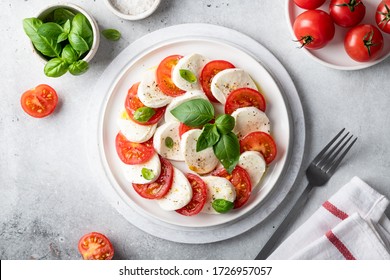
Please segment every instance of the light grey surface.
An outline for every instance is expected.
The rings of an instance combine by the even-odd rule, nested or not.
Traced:
[[[1,0],[0,7],[2,12],[0,44],[2,56],[0,101],[3,106],[0,115],[0,259],[78,259],[77,243],[80,236],[89,231],[99,231],[108,235],[115,246],[117,259],[253,259],[289,209],[298,192],[294,192],[267,220],[244,234],[228,240],[204,245],[192,245],[170,242],[148,235],[129,223],[108,203],[99,190],[94,173],[90,171],[85,147],[88,131],[83,124],[88,115],[87,106],[92,93],[92,87],[112,59],[135,40],[151,31],[175,24],[197,22],[217,24],[237,30],[255,39],[272,52],[284,65],[292,77],[300,95],[306,115],[307,139],[305,165],[340,128],[345,127],[360,137],[358,143],[326,187],[315,190],[309,203],[291,229],[292,231],[317,209],[321,203],[356,174],[382,193],[390,197],[390,132],[389,59],[371,68],[352,72],[344,72],[326,68],[311,60],[293,44],[284,17],[284,1],[267,0],[251,1],[219,0],[215,1],[165,0],[154,14],[145,20],[134,22],[123,21],[110,13],[102,1],[71,1],[89,11],[94,15],[101,29],[116,28],[122,32],[123,38],[118,42],[111,42],[103,39],[89,72],[79,78],[68,75],[58,79],[51,79],[44,76],[42,63],[33,55],[27,38],[23,33],[21,19],[33,16],[50,1],[21,1]],[[61,102],[57,111],[49,118],[38,120],[25,115],[19,105],[21,94],[27,89],[41,83],[47,83],[57,89]],[[307,181],[303,176],[294,189],[302,190]]]

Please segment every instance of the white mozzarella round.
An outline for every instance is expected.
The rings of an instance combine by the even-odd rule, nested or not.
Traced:
[[[208,99],[204,92],[200,90],[195,90],[193,91],[189,91],[184,94],[184,95],[174,98],[168,106],[167,106],[164,117],[165,122],[179,121],[171,114],[171,112],[170,111],[187,101],[200,98],[208,100]]]
[[[260,131],[270,133],[270,122],[266,114],[257,108],[255,107],[244,107],[236,110],[230,115],[235,118],[235,126],[233,131],[238,137],[240,139],[250,133],[256,131]]]
[[[196,151],[197,142],[202,130],[198,129],[194,129],[188,131],[182,135],[182,143],[181,141],[182,152],[184,156],[185,162],[189,169],[199,174],[203,174],[208,173],[215,169],[219,162],[215,155],[212,147],[207,148],[199,152]]]
[[[232,69],[227,69],[220,72],[215,75],[212,80],[211,85],[211,91],[213,95],[220,103],[225,104],[227,96],[233,91],[240,88],[250,88],[258,90],[254,82],[248,73],[241,69],[236,68]]]
[[[223,199],[229,201],[234,202],[236,198],[236,194],[235,189],[231,182],[225,178],[214,176],[206,176],[201,178],[207,186],[208,190],[206,203],[201,212],[208,214],[219,214],[212,206],[213,201],[217,199]]]
[[[246,170],[249,175],[252,187],[253,188],[255,188],[259,183],[266,169],[266,165],[265,161],[263,157],[260,152],[254,151],[246,151],[240,155],[239,161],[238,165]]]
[[[181,151],[180,147],[179,126],[179,122],[173,121],[175,122],[168,122],[158,127],[157,127],[153,140],[153,144],[156,151],[164,158],[171,160],[180,161],[184,161],[184,157]],[[172,139],[171,143],[173,143],[171,147],[167,141],[167,137],[168,138]]]
[[[178,169],[174,167],[174,172],[173,177],[172,186],[168,193],[162,198],[157,200],[157,202],[161,208],[167,211],[171,211],[179,209],[183,207],[188,204],[191,200],[193,194],[191,185],[188,180],[182,172]]]
[[[172,72],[172,80],[177,87],[183,90],[187,91],[192,90],[201,89],[201,86],[199,82],[200,73],[203,68],[210,60],[199,54],[192,54],[183,57],[179,60],[177,64],[174,68]],[[196,82],[192,83],[185,80],[180,74],[180,69],[188,70],[192,72],[197,78]]]
[[[128,165],[123,165],[123,169],[125,178],[131,183],[142,184],[151,183],[157,180],[160,175],[161,171],[161,163],[159,157],[157,153],[155,153],[153,157],[147,162],[142,164]],[[144,168],[149,169],[153,174],[154,175],[152,179],[148,179],[144,178],[142,174],[142,169]]]
[[[118,120],[118,126],[123,135],[127,138],[126,139],[132,142],[138,143],[142,143],[148,140],[152,137],[156,130],[157,126],[157,124],[149,125],[141,125],[131,120],[126,111],[124,111]]]
[[[159,88],[156,81],[156,70],[154,69],[146,72],[143,77],[139,85],[137,94],[140,100],[145,106],[153,108],[157,108],[162,107],[170,103],[173,97],[164,94]]]

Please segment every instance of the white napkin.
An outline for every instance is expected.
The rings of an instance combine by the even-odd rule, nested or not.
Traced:
[[[390,222],[384,213],[390,201],[385,197],[377,192],[359,178],[355,176],[351,181],[344,186],[318,209],[311,217],[290,236],[276,249],[268,259],[314,259],[327,260],[350,259],[371,260],[390,259]]]

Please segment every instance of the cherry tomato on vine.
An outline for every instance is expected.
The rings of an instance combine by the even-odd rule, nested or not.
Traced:
[[[293,28],[296,37],[301,44],[301,47],[304,47],[308,49],[319,49],[323,47],[327,44],[333,39],[335,32],[335,26],[333,21],[329,14],[323,11],[319,10],[310,10],[304,12],[297,17],[294,23]]]
[[[361,0],[331,0],[329,7],[330,11],[330,15],[336,24],[342,27],[351,27],[355,26],[360,23],[363,19],[365,15],[366,11],[366,7]]]
[[[382,31],[386,33],[390,33],[390,0],[384,0],[382,1],[381,1],[376,10],[376,14],[375,16],[376,22],[378,26]]]
[[[311,10],[315,9],[321,6],[327,0],[294,0],[295,4],[300,7],[304,9]]]

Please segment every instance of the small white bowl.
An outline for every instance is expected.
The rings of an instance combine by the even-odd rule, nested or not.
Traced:
[[[104,0],[105,3],[109,10],[117,16],[126,20],[138,20],[143,19],[149,16],[157,9],[161,2],[161,0],[155,0],[152,6],[147,10],[146,11],[139,14],[128,14],[121,11],[113,4],[112,0]]]

